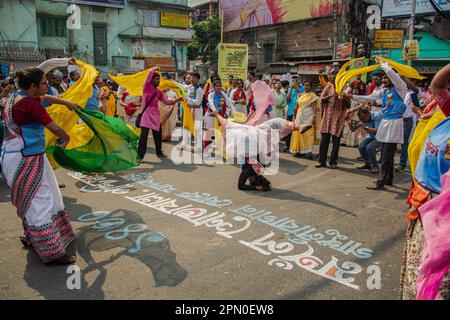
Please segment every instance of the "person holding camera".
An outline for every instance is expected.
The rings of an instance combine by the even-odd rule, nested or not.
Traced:
[[[359,151],[364,163],[363,165],[357,167],[359,170],[368,169],[371,173],[375,174],[379,173],[379,167],[378,162],[376,158],[376,150],[381,144],[377,141],[376,136],[377,131],[382,119],[381,113],[373,111],[363,108],[358,111],[358,117],[360,121],[358,127],[365,131],[368,136],[359,144]]]

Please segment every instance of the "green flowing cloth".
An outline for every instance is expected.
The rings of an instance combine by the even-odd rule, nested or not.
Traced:
[[[124,121],[119,118],[108,117],[100,112],[95,112],[77,108],[75,111],[93,133],[92,137],[86,144],[70,149],[63,149],[57,145],[47,148],[47,153],[52,154],[56,162],[62,167],[73,171],[87,173],[100,173],[121,171],[130,169],[139,165],[140,161],[137,151],[139,137],[128,127]]]

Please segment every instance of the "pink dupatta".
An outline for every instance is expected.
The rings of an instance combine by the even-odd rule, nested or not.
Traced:
[[[254,102],[256,107],[256,111],[249,119],[246,124],[250,126],[255,126],[261,124],[265,121],[265,114],[268,108],[275,105],[275,101],[272,89],[263,81],[257,80],[251,86],[254,98]]]
[[[429,201],[419,208],[424,231],[424,247],[422,253],[422,263],[416,283],[417,299],[422,300],[441,299],[438,295],[439,287],[444,277],[450,269],[450,170],[442,176],[442,192],[435,198]]]

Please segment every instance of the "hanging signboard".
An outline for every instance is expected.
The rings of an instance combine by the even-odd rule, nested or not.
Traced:
[[[376,30],[375,32],[374,47],[378,49],[388,48],[389,49],[398,49],[402,48],[403,39],[404,35],[404,30]]]
[[[163,26],[182,28],[186,29],[189,28],[189,15],[187,14],[178,13],[170,12],[161,12],[160,17],[160,25]]]
[[[245,80],[247,78],[248,58],[248,44],[243,44],[221,43],[219,45],[218,74],[221,79],[227,79],[230,74],[237,78]]]
[[[390,56],[390,50],[388,49],[373,49],[371,52],[371,59],[373,60],[377,57],[379,56],[387,58],[391,57]]]
[[[409,16],[411,15],[412,4],[412,0],[384,0],[382,8],[382,17]],[[416,14],[418,15],[422,14],[427,15],[434,15],[435,11],[429,0],[416,0]],[[450,10],[450,2],[446,0],[434,0],[444,12]]]
[[[404,59],[416,59],[419,57],[420,49],[418,40],[405,40],[404,46],[403,49],[403,55]]]
[[[352,55],[352,48],[353,46],[351,41],[349,42],[341,42],[337,43],[336,48],[336,58],[339,59],[351,59]]]

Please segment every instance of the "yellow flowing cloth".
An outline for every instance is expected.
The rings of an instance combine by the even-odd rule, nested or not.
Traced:
[[[190,108],[187,107],[187,102],[183,101],[182,100],[181,105],[183,109],[183,127],[185,127],[191,134],[195,136],[195,129],[193,117],[191,112]]]
[[[110,73],[109,75],[116,83],[127,89],[131,96],[142,96],[143,89],[143,85],[146,79],[148,74],[154,68],[151,68],[135,74],[122,76],[112,76]],[[161,78],[159,87],[158,87],[161,91],[172,90],[176,93],[178,97],[185,97],[186,93],[184,89],[175,82]],[[183,101],[181,104],[183,108],[183,125],[193,136],[195,133],[193,117],[191,111],[187,106],[187,103]]]
[[[77,114],[73,112],[63,105],[53,104],[46,109],[51,118],[62,128],[68,133],[71,138],[71,140],[67,148],[69,149],[83,144],[89,140],[93,135],[92,131],[84,125],[77,125],[78,118]],[[60,98],[75,103],[84,108],[88,99],[93,95],[93,85],[98,75],[98,71],[92,66],[82,61],[77,60],[77,64],[80,68],[82,72],[81,78],[71,86],[63,93],[58,97]],[[58,138],[46,129],[46,147],[54,146]],[[54,169],[59,167],[50,154],[47,154],[49,161]]]
[[[142,96],[143,90],[143,86],[149,72],[156,68],[151,68],[131,75],[119,76],[112,76],[110,73],[109,75],[115,82],[123,87],[128,91],[130,95],[135,96]],[[186,93],[185,90],[179,85],[175,81],[167,80],[161,77],[160,81],[160,85],[157,87],[162,91],[173,90],[179,96],[185,97]],[[181,95],[178,90],[182,91]]]
[[[106,101],[106,111],[105,115],[111,117],[115,116],[116,99],[114,95],[112,93]],[[108,86],[104,86],[103,89],[107,95],[111,90]]]
[[[335,78],[335,81],[336,87],[340,87],[341,83],[342,82],[342,89],[346,82],[343,82],[342,81],[342,77],[348,72],[347,69],[352,63],[365,59],[362,57],[360,58],[354,59],[345,63],[340,69]]]
[[[216,153],[220,155],[226,160],[227,158],[226,151],[224,150],[225,148],[223,145],[223,138],[222,140],[223,133],[223,129],[220,125],[217,119],[215,119],[215,137],[216,149]]]
[[[420,155],[423,149],[425,143],[429,135],[434,128],[446,118],[445,114],[438,108],[434,114],[430,119],[426,119],[420,120],[415,130],[411,141],[408,148],[408,159],[410,163],[412,175],[414,176],[416,167],[419,160]]]
[[[324,76],[322,75],[320,75],[319,78],[320,85],[324,88],[328,86],[331,83],[326,81]]]
[[[353,63],[360,60],[364,59],[364,57],[360,58],[354,59],[344,64],[336,76],[335,82],[336,84],[336,92],[341,93],[347,82],[352,78],[357,75],[371,72],[381,67],[379,64],[347,71],[347,68]],[[401,64],[386,58],[382,58],[383,62],[386,62],[401,75],[408,78],[413,78],[421,80],[425,78],[418,73],[415,69],[409,66]]]
[[[347,71],[347,68],[352,64],[356,62],[364,59],[366,57],[362,57],[360,58],[354,59],[349,61],[342,66],[335,78],[336,90],[337,93],[341,93],[347,82],[356,75],[371,72],[379,68],[380,66],[379,64],[361,68],[359,68]]]
[[[93,131],[87,126],[84,124],[76,124],[68,133],[71,139],[70,140],[69,144],[67,145],[67,149],[72,149],[88,143],[88,142],[94,135]]]
[[[109,73],[109,77],[118,84],[123,87],[128,91],[130,95],[135,96],[142,96],[143,90],[143,85],[146,79],[149,72],[155,68],[151,68],[134,74],[121,76],[113,76]],[[161,78],[161,82],[165,79]]]
[[[386,62],[393,68],[401,75],[407,78],[412,78],[422,80],[426,78],[426,77],[421,76],[417,70],[412,67],[398,63],[392,60],[382,57],[383,62]]]

